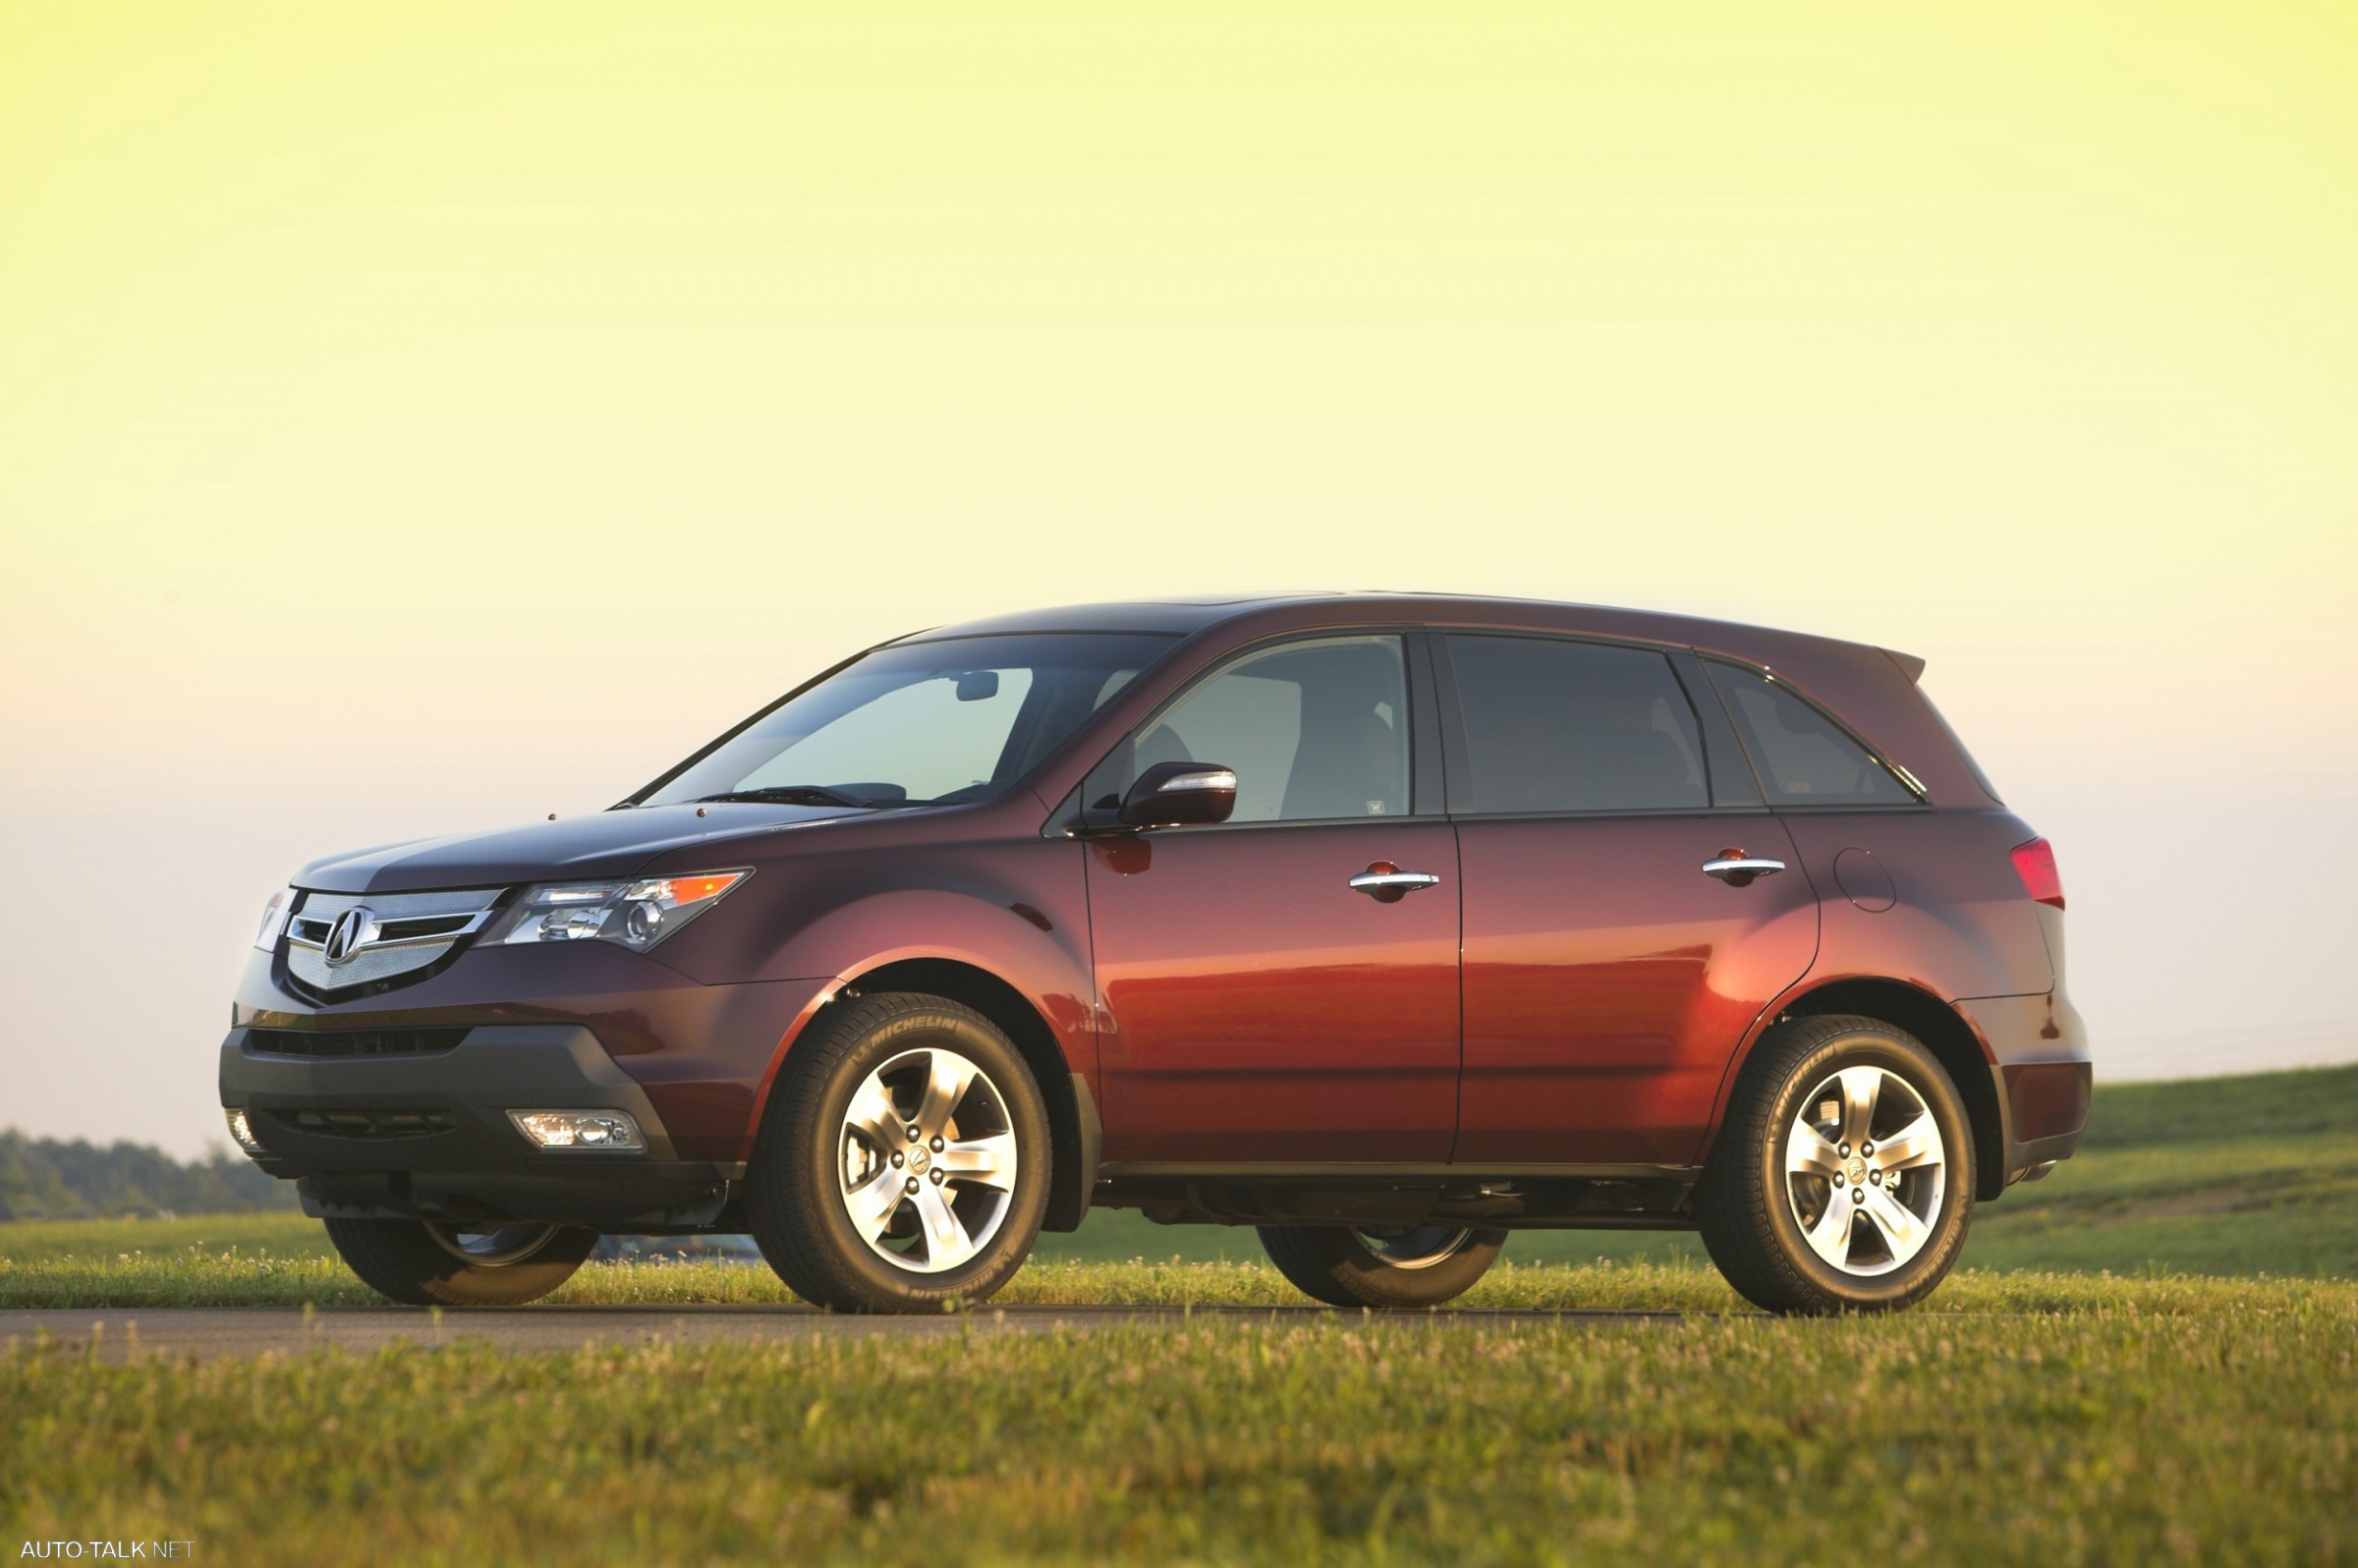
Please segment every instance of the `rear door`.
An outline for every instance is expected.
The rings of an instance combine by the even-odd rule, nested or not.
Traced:
[[[1781,822],[1767,812],[1696,660],[1658,648],[1558,638],[1450,631],[1435,637],[1463,890],[1464,1042],[1456,1162],[1683,1165],[1696,1158],[1732,1052],[1763,1008],[1807,970],[1817,948],[1818,905]],[[1703,868],[1731,855],[1784,863],[1783,871],[1722,880]]]
[[[1327,1161],[1444,1162],[1455,1132],[1458,1042],[1458,876],[1455,834],[1439,809],[1437,768],[1419,802],[1417,753],[1438,750],[1430,704],[1413,701],[1406,639],[1388,633],[1302,638],[1242,653],[1195,684],[1093,774],[1083,796],[1101,814],[1144,766],[1179,759],[1228,766],[1239,774],[1239,801],[1231,822],[1093,838],[1087,874],[1101,1021],[1100,1055],[1106,1162],[1280,1165]],[[1413,891],[1375,897],[1350,883],[1378,866],[1432,878]]]

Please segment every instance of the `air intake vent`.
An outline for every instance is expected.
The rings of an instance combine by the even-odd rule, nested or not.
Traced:
[[[430,1136],[455,1130],[458,1124],[454,1113],[440,1110],[304,1110],[271,1112],[280,1125],[301,1134],[357,1139],[395,1139]]]
[[[249,1048],[258,1053],[317,1057],[333,1057],[429,1054],[449,1051],[457,1046],[469,1032],[463,1028],[298,1030],[253,1029],[248,1034]]]

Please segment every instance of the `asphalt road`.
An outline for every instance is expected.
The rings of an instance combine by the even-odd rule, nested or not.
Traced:
[[[1209,1319],[1246,1325],[1279,1325],[1361,1316],[1314,1307],[1250,1308],[986,1307],[962,1316],[836,1316],[804,1307],[751,1306],[538,1306],[502,1311],[447,1312],[390,1308],[326,1308],[306,1316],[301,1308],[155,1308],[129,1310],[0,1310],[0,1344],[30,1345],[46,1334],[57,1352],[121,1362],[134,1352],[204,1359],[335,1349],[364,1354],[403,1341],[430,1347],[473,1338],[514,1351],[572,1351],[586,1346],[661,1340],[689,1344],[768,1342],[825,1336],[926,1336],[963,1331],[1025,1332],[1133,1324],[1172,1326]],[[1564,1323],[1678,1322],[1678,1313],[1557,1313],[1488,1310],[1445,1311],[1381,1316],[1372,1320],[1409,1329],[1431,1324]]]

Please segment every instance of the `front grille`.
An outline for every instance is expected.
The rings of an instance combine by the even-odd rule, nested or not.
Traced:
[[[253,1029],[248,1035],[249,1047],[257,1053],[320,1057],[432,1054],[454,1049],[470,1032],[463,1028],[297,1030]]]
[[[368,994],[419,980],[488,922],[502,889],[488,889],[363,895],[306,892],[285,933],[288,977],[313,995]],[[327,957],[339,918],[357,910],[356,924],[333,962]]]
[[[270,1112],[283,1127],[302,1134],[356,1139],[394,1139],[429,1136],[456,1130],[458,1123],[454,1113],[438,1110],[326,1110],[305,1109]]]

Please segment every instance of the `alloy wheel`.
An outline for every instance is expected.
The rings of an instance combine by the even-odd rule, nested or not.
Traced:
[[[1462,1251],[1475,1236],[1471,1229],[1435,1224],[1375,1230],[1362,1227],[1356,1232],[1362,1244],[1385,1265],[1406,1270],[1433,1267]]]
[[[986,1072],[956,1050],[935,1046],[901,1052],[870,1073],[850,1099],[837,1137],[840,1198],[855,1229],[873,1253],[899,1269],[937,1274],[970,1262],[987,1246],[1005,1222],[1014,1197],[1020,1154],[1005,1097]]]
[[[501,1267],[524,1261],[538,1254],[560,1227],[552,1224],[516,1223],[479,1231],[429,1223],[423,1227],[437,1246],[460,1260],[481,1267]]]
[[[1946,1192],[1947,1157],[1937,1118],[1923,1096],[1901,1076],[1880,1066],[1855,1066],[1832,1073],[1800,1101],[1785,1141],[1783,1163],[1787,1203],[1808,1246],[1823,1261],[1847,1274],[1864,1277],[1886,1274],[1907,1264],[1932,1239]]]

